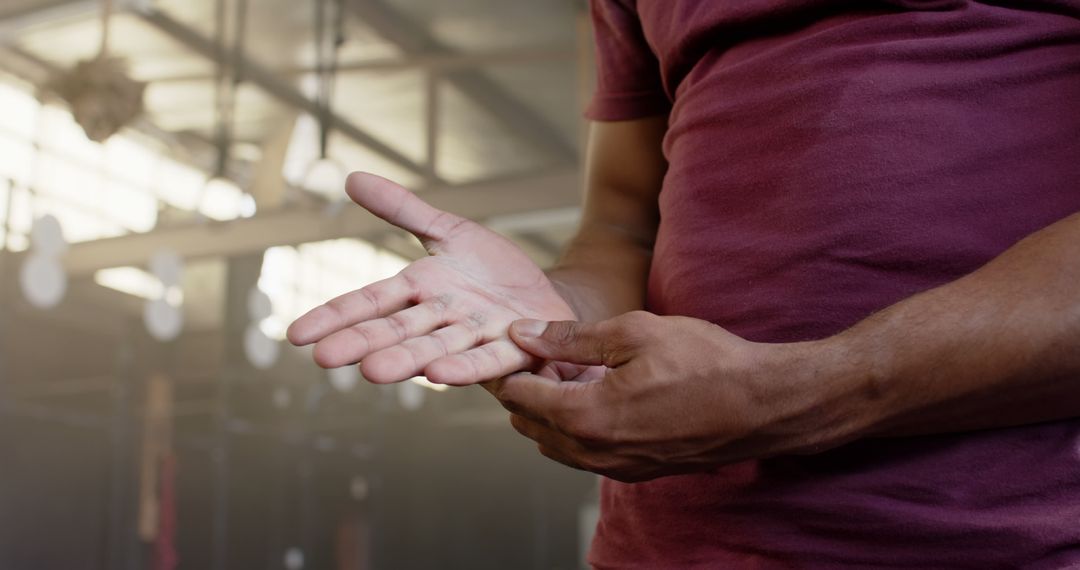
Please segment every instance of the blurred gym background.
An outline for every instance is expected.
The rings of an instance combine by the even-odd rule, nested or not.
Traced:
[[[595,477],[552,464],[509,427],[503,410],[480,388],[437,390],[421,378],[386,388],[368,385],[353,368],[327,372],[282,340],[287,323],[319,302],[387,276],[424,253],[414,239],[388,227],[345,200],[342,180],[352,169],[376,172],[411,187],[438,206],[481,221],[519,243],[543,267],[551,264],[579,218],[582,106],[591,90],[591,40],[582,0],[0,0],[0,568],[7,570],[192,570],[432,568],[578,569],[595,522]]]

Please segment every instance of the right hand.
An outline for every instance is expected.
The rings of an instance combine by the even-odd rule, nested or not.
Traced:
[[[417,236],[430,256],[413,262],[395,276],[341,296],[309,311],[288,327],[288,340],[298,346],[315,343],[314,358],[324,368],[336,368],[359,362],[363,376],[373,383],[393,383],[422,374],[435,383],[466,385],[495,379],[526,369],[556,379],[569,379],[582,371],[582,367],[548,364],[518,348],[508,337],[509,323],[524,318],[553,321],[577,320],[571,308],[557,292],[542,270],[509,240],[474,222],[434,208],[401,186],[372,174],[354,173],[347,178],[346,192],[356,203],[382,219]]]

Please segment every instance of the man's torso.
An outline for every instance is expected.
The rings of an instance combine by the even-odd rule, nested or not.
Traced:
[[[755,342],[788,342],[826,337],[899,300],[970,273],[1025,236],[1080,209],[1080,1],[987,4],[961,1],[817,2],[646,0],[621,2],[636,8],[646,40],[658,58],[664,90],[673,103],[665,149],[670,166],[660,198],[661,222],[649,286],[649,310],[707,319]],[[792,566],[1005,567],[1060,568],[1080,564],[1080,421],[977,433],[861,442],[816,456],[752,462],[705,473],[633,485],[604,481],[601,522],[590,560],[600,567],[783,567]]]

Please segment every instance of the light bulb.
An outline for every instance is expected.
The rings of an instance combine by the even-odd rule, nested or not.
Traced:
[[[301,182],[301,188],[323,194],[337,196],[343,192],[347,173],[342,165],[333,159],[324,158],[316,160],[309,165]]]
[[[199,212],[212,219],[220,221],[226,221],[234,219],[241,215],[243,194],[237,185],[227,179],[216,176],[207,181],[202,191],[198,208]]]

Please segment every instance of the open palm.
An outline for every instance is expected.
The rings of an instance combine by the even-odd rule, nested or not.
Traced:
[[[540,268],[510,241],[474,222],[434,208],[404,188],[388,180],[370,174],[353,173],[345,184],[348,196],[371,213],[419,238],[431,256],[415,261],[393,277],[341,296],[311,310],[289,326],[288,339],[295,345],[315,344],[314,357],[319,366],[334,368],[361,362],[361,370],[366,379],[376,383],[396,382],[422,374],[434,382],[459,385],[470,384],[498,378],[514,372],[542,367],[543,363],[517,347],[507,336],[508,325],[516,319],[575,320],[575,315]],[[551,376],[567,376],[546,365],[544,372]]]

